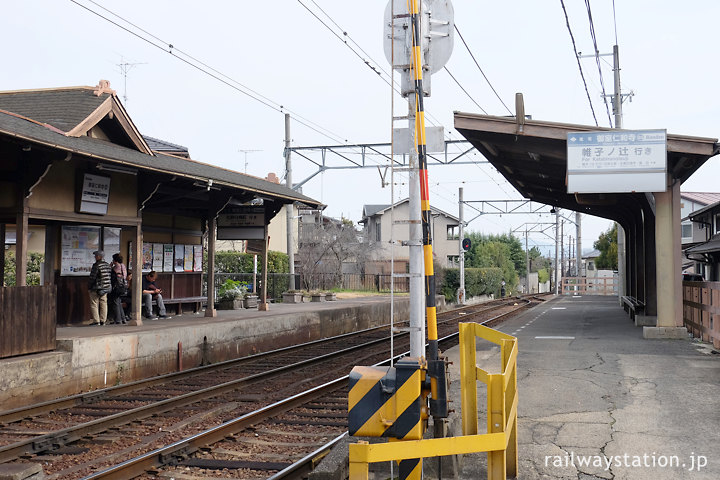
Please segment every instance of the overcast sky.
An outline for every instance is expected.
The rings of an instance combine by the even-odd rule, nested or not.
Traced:
[[[386,142],[390,140],[391,94],[389,85],[362,60],[389,70],[382,50],[384,1],[301,0],[353,46],[362,59],[339,40],[298,1],[137,1],[77,0],[82,4],[122,23],[97,5],[103,6],[149,32],[140,35],[189,54],[276,103],[331,132],[327,137],[292,120],[292,146]],[[4,61],[0,81],[0,90],[97,84],[98,79],[108,79],[121,97],[126,91],[118,63],[137,63],[127,74],[127,110],[142,133],[187,146],[194,159],[243,172],[263,177],[272,171],[283,177],[284,115],[235,90],[68,0],[32,0],[4,3],[0,24]],[[624,104],[624,128],[633,129],[661,128],[676,134],[717,137],[720,101],[717,96],[716,19],[720,17],[720,3],[715,1],[665,2],[617,2],[617,31],[624,92],[635,91],[633,102]],[[512,109],[515,92],[524,93],[526,113],[535,119],[594,125],[570,39],[560,1],[519,0],[511,2],[458,1],[454,3],[456,23],[502,100]],[[304,184],[303,192],[328,204],[327,214],[359,221],[363,204],[390,203],[390,188],[381,188],[377,169],[329,171]],[[519,198],[519,194],[488,164],[430,168],[431,204],[457,215],[457,187],[464,186],[466,200]],[[445,127],[449,138],[461,139],[453,127],[452,111],[482,112],[442,69],[432,77],[432,95],[426,101],[426,110]],[[457,37],[448,68],[479,105],[492,115],[509,114],[493,93]],[[591,1],[594,26],[600,53],[611,52],[615,39],[612,0]],[[578,52],[594,52],[585,1],[565,0]],[[486,216],[471,223],[470,230],[496,233],[509,231],[527,222],[552,220],[548,216]],[[581,61],[600,127],[610,125],[601,96],[600,75],[594,58]],[[714,158],[683,186],[684,191],[716,191],[720,167]],[[583,224],[584,251],[610,223],[586,216]],[[293,181],[298,182],[315,172],[311,163],[295,155]],[[611,57],[602,57],[601,64],[607,93],[612,93]],[[405,181],[399,177],[395,199],[407,196]],[[538,235],[529,241],[549,249],[552,240]],[[406,104],[395,98],[395,115],[406,114]]]

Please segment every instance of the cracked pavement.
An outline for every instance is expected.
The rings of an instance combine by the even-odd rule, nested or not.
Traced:
[[[720,480],[720,355],[714,355],[692,340],[644,340],[641,329],[631,322],[614,297],[558,297],[498,327],[501,331],[517,336],[519,340],[518,374],[519,406],[518,429],[519,479],[595,480],[600,479],[635,480]],[[458,479],[486,478],[486,453],[463,456],[459,462]],[[491,344],[478,341],[477,364],[491,373],[499,372],[499,349]],[[459,351],[457,347],[446,352],[452,362],[450,399],[456,399],[452,407],[460,411]],[[478,381],[479,426],[482,434],[486,425],[485,387]],[[461,436],[460,416],[457,412],[450,420],[451,432]],[[698,462],[707,464],[698,471]]]

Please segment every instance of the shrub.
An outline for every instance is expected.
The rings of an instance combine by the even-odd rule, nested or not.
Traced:
[[[467,298],[475,296],[493,294],[498,296],[500,292],[501,283],[503,279],[503,272],[501,268],[495,267],[487,268],[465,268],[465,289]],[[452,269],[445,269],[444,281],[442,287],[438,289],[448,299],[454,299],[459,285],[459,269],[455,268]]]
[[[215,257],[215,271],[225,273],[253,273],[253,254],[234,251],[217,251]],[[268,254],[268,273],[289,273],[288,255],[283,252],[270,251]],[[263,261],[262,255],[258,255],[258,273],[262,273]]]
[[[28,256],[28,260],[26,280],[26,284],[29,286],[40,284],[40,268],[44,258],[44,254],[32,252]],[[5,267],[4,276],[5,286],[16,286],[16,281],[15,277],[16,269],[16,260],[15,253],[11,251],[5,251]]]

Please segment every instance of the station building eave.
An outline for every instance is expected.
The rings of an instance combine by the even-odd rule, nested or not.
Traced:
[[[519,123],[515,117],[503,117],[454,112],[454,127],[525,197],[532,200],[617,221],[624,225],[633,223],[639,209],[654,211],[654,201],[651,195],[640,193],[591,194],[568,194],[567,189],[567,134],[571,132],[598,131],[610,131],[614,129],[583,125],[558,123],[524,119]],[[668,172],[673,182],[684,182],[705,162],[720,151],[717,139],[667,134]]]

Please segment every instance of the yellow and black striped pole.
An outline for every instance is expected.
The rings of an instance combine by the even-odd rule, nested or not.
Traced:
[[[414,72],[416,113],[415,118],[415,133],[420,181],[421,208],[425,277],[426,309],[426,316],[429,347],[429,362],[431,382],[431,415],[442,417],[447,417],[446,401],[444,397],[444,366],[438,364],[439,358],[436,307],[436,288],[433,263],[432,240],[430,225],[431,212],[430,207],[424,115],[424,100],[422,62],[422,49],[419,6],[421,0],[409,0],[412,28],[412,68]],[[438,385],[440,379],[443,385]],[[439,387],[443,395],[440,396]]]

